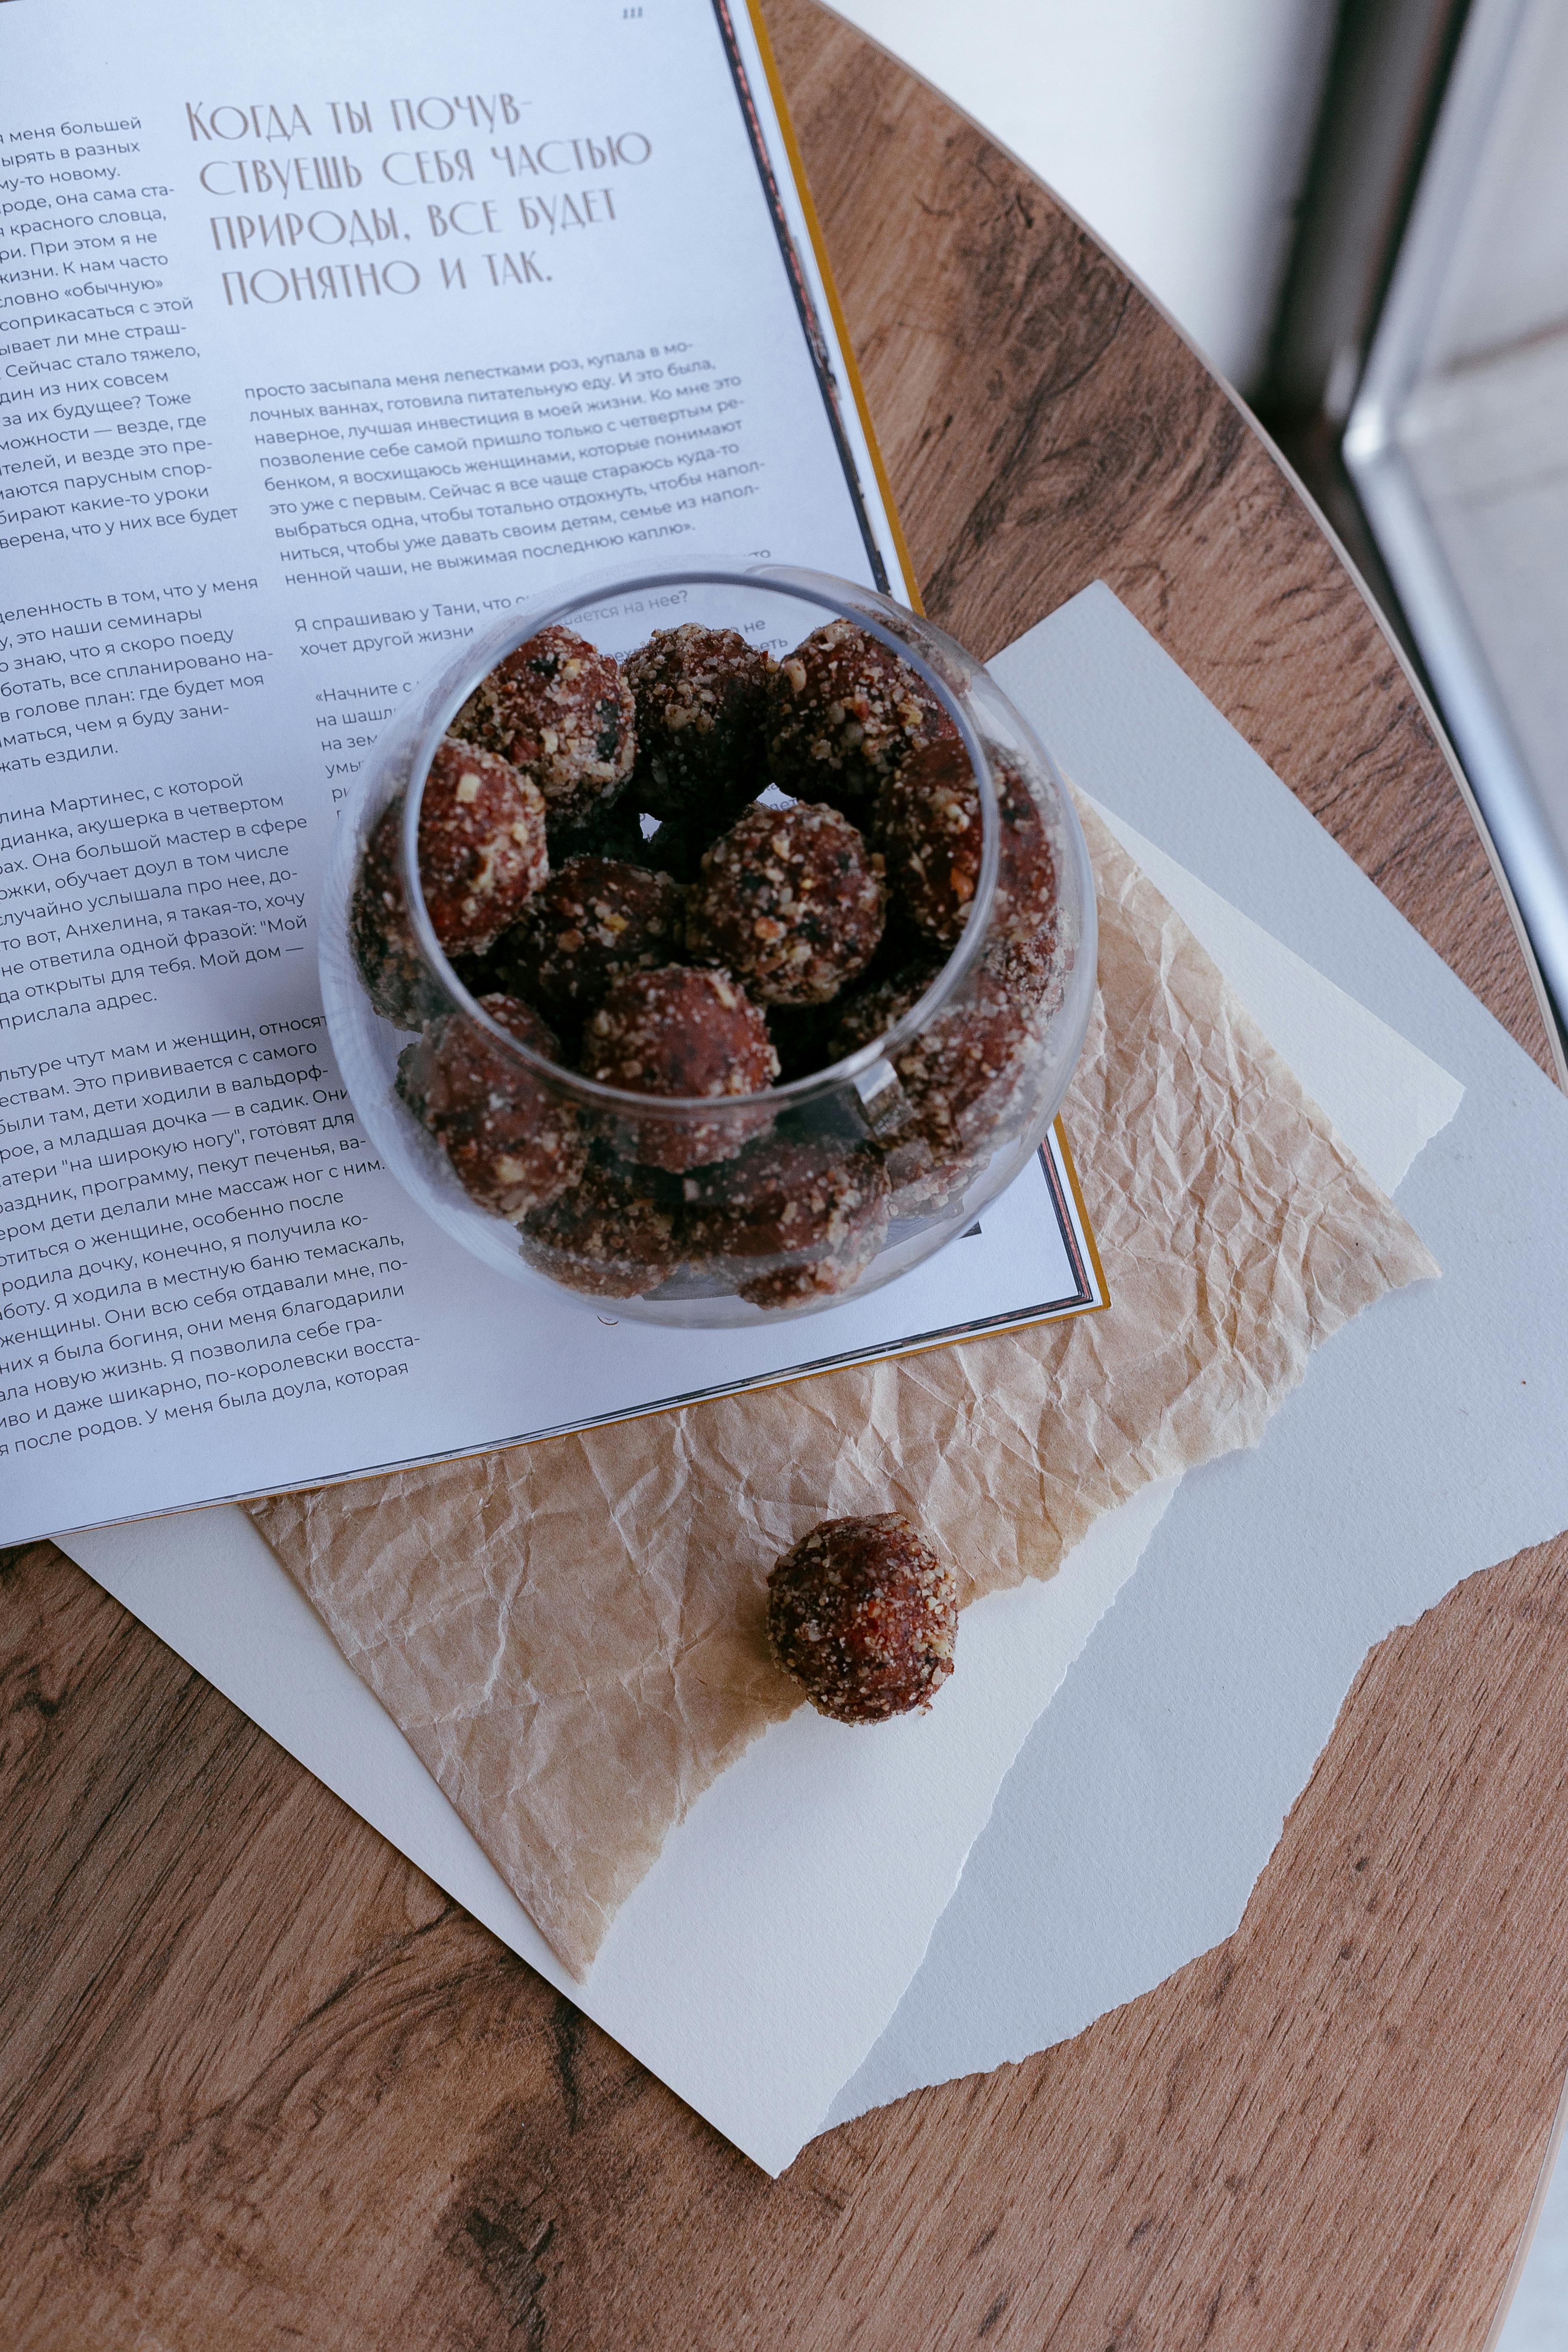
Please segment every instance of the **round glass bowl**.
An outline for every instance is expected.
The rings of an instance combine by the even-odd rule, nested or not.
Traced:
[[[429,1216],[500,1276],[525,1285],[550,1280],[603,1313],[691,1327],[746,1325],[841,1304],[910,1270],[966,1229],[1036,1152],[1062,1100],[1084,1041],[1095,985],[1096,919],[1091,866],[1070,800],[1050,758],[981,666],[943,633],[871,590],[809,572],[717,563],[590,583],[574,593],[513,612],[472,640],[416,693],[366,759],[340,824],[323,896],[321,961],[326,1017],[346,1087],[381,1159]],[[920,885],[948,866],[920,832],[932,821],[929,801],[884,842],[871,799],[843,801],[877,869],[886,847],[886,930],[868,965],[820,1006],[750,1005],[743,974],[715,975],[711,952],[669,980],[668,1018],[689,1024],[693,1049],[764,1019],[784,1061],[781,1077],[760,1090],[666,1096],[596,1080],[540,1045],[526,1016],[507,1021],[489,967],[444,954],[420,887],[416,847],[424,782],[441,740],[480,680],[542,628],[563,625],[617,660],[680,624],[733,630],[784,665],[804,638],[837,621],[851,624],[907,664],[970,793],[969,860],[960,882],[967,912],[933,924]],[[376,1011],[366,981],[367,846],[379,825],[378,853],[402,895],[394,1020]],[[618,829],[605,854],[656,866],[651,816],[633,825],[640,771],[615,802]],[[843,799],[826,766],[810,803]],[[769,784],[762,803],[789,809],[789,793]]]

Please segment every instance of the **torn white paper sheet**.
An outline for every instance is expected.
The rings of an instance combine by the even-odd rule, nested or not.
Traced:
[[[1153,1487],[1100,1522],[1055,1579],[990,1597],[964,1613],[965,1671],[943,1695],[963,1702],[894,1727],[873,1745],[804,1710],[772,1729],[693,1806],[617,1920],[585,1987],[572,1984],[392,1722],[365,1691],[242,1512],[220,1509],[60,1538],[64,1549],[176,1650],[767,2170],[781,2170],[813,2131],[883,2028],[915,1969],[1015,1754],[1142,1551],[1171,1496],[1169,1485]],[[1358,1063],[1358,1009],[1331,990],[1324,1012],[1337,1025],[1336,1067]],[[1224,969],[1223,909],[1215,910],[1207,945]],[[1387,1034],[1373,1024],[1369,1051],[1388,1055]],[[1342,1108],[1332,1085],[1325,1107],[1337,1120]],[[1413,1125],[1400,1148],[1420,1148]]]
[[[964,1669],[930,1716],[903,1718],[872,1742],[804,1708],[768,1731],[694,1806],[617,1917],[585,1986],[570,1978],[395,1724],[359,1679],[245,1513],[233,1506],[64,1536],[61,1547],[150,1628],[763,2168],[776,2174],[818,2126],[833,2096],[875,2040],[919,1960],[998,1787],[1037,1715],[1135,1562],[1175,1488],[1168,1480],[1101,1519],[1057,1578],[979,1600],[963,1615]]]
[[[1093,801],[1100,817],[1204,945],[1315,1101],[1333,1104],[1332,1120],[1353,1154],[1388,1193],[1394,1194],[1421,1148],[1453,1118],[1465,1091],[1458,1080],[1271,935],[1106,804]]]
[[[1344,1332],[1276,1415],[1261,1445],[1189,1474],[1141,1565],[1025,1745],[916,1976],[876,2048],[830,2112],[834,2122],[917,2087],[1018,2059],[1074,2033],[1231,1934],[1369,1646],[1432,1606],[1462,1578],[1568,1526],[1568,1250],[1561,1206],[1568,1185],[1568,1103],[1104,587],[1094,587],[1041,625],[993,664],[1001,681],[1079,782],[1454,1073],[1467,1089],[1455,1117],[1410,1169],[1398,1199],[1444,1267],[1442,1282],[1407,1288]],[[1319,1076],[1320,1096],[1350,1136],[1352,1116]]]

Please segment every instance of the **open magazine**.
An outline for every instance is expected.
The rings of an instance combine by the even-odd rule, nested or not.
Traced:
[[[805,1321],[724,1333],[665,1331],[496,1283],[417,1213],[366,1145],[332,1063],[316,982],[315,906],[338,803],[377,731],[445,652],[511,607],[584,573],[709,553],[803,563],[912,595],[752,21],[720,0],[582,1],[566,12],[466,0],[439,11],[218,5],[180,25],[135,0],[16,0],[0,14],[0,1540],[490,1446],[752,1382],[1100,1304],[1103,1296],[1059,1136],[971,1237],[892,1288]]]

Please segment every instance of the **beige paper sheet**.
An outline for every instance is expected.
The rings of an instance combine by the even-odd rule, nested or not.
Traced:
[[[612,1919],[687,1808],[795,1696],[769,1662],[763,1635],[764,1578],[779,1552],[823,1516],[905,1507],[958,1566],[964,1599],[1054,1570],[1097,1517],[1144,1485],[1256,1440],[1320,1343],[1386,1290],[1438,1271],[1417,1235],[1343,1147],[1188,930],[1090,811],[1084,811],[1100,904],[1100,1004],[1064,1112],[1111,1294],[1106,1312],[829,1374],[486,1456],[270,1499],[250,1507],[264,1533],[568,1968],[584,1977]]]

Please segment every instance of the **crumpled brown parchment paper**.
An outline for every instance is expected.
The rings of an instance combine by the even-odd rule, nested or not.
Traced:
[[[491,1454],[269,1499],[250,1507],[263,1532],[567,1967],[584,1977],[613,1917],[692,1801],[796,1697],[768,1661],[763,1634],[764,1579],[776,1556],[821,1517],[905,1507],[956,1563],[965,1598],[1054,1571],[1096,1518],[1151,1481],[1255,1442],[1319,1344],[1385,1291],[1438,1270],[1414,1230],[1354,1160],[1178,917],[1089,809],[1082,811],[1100,892],[1100,1005],[1063,1113],[1111,1294],[1105,1312],[786,1384]]]

